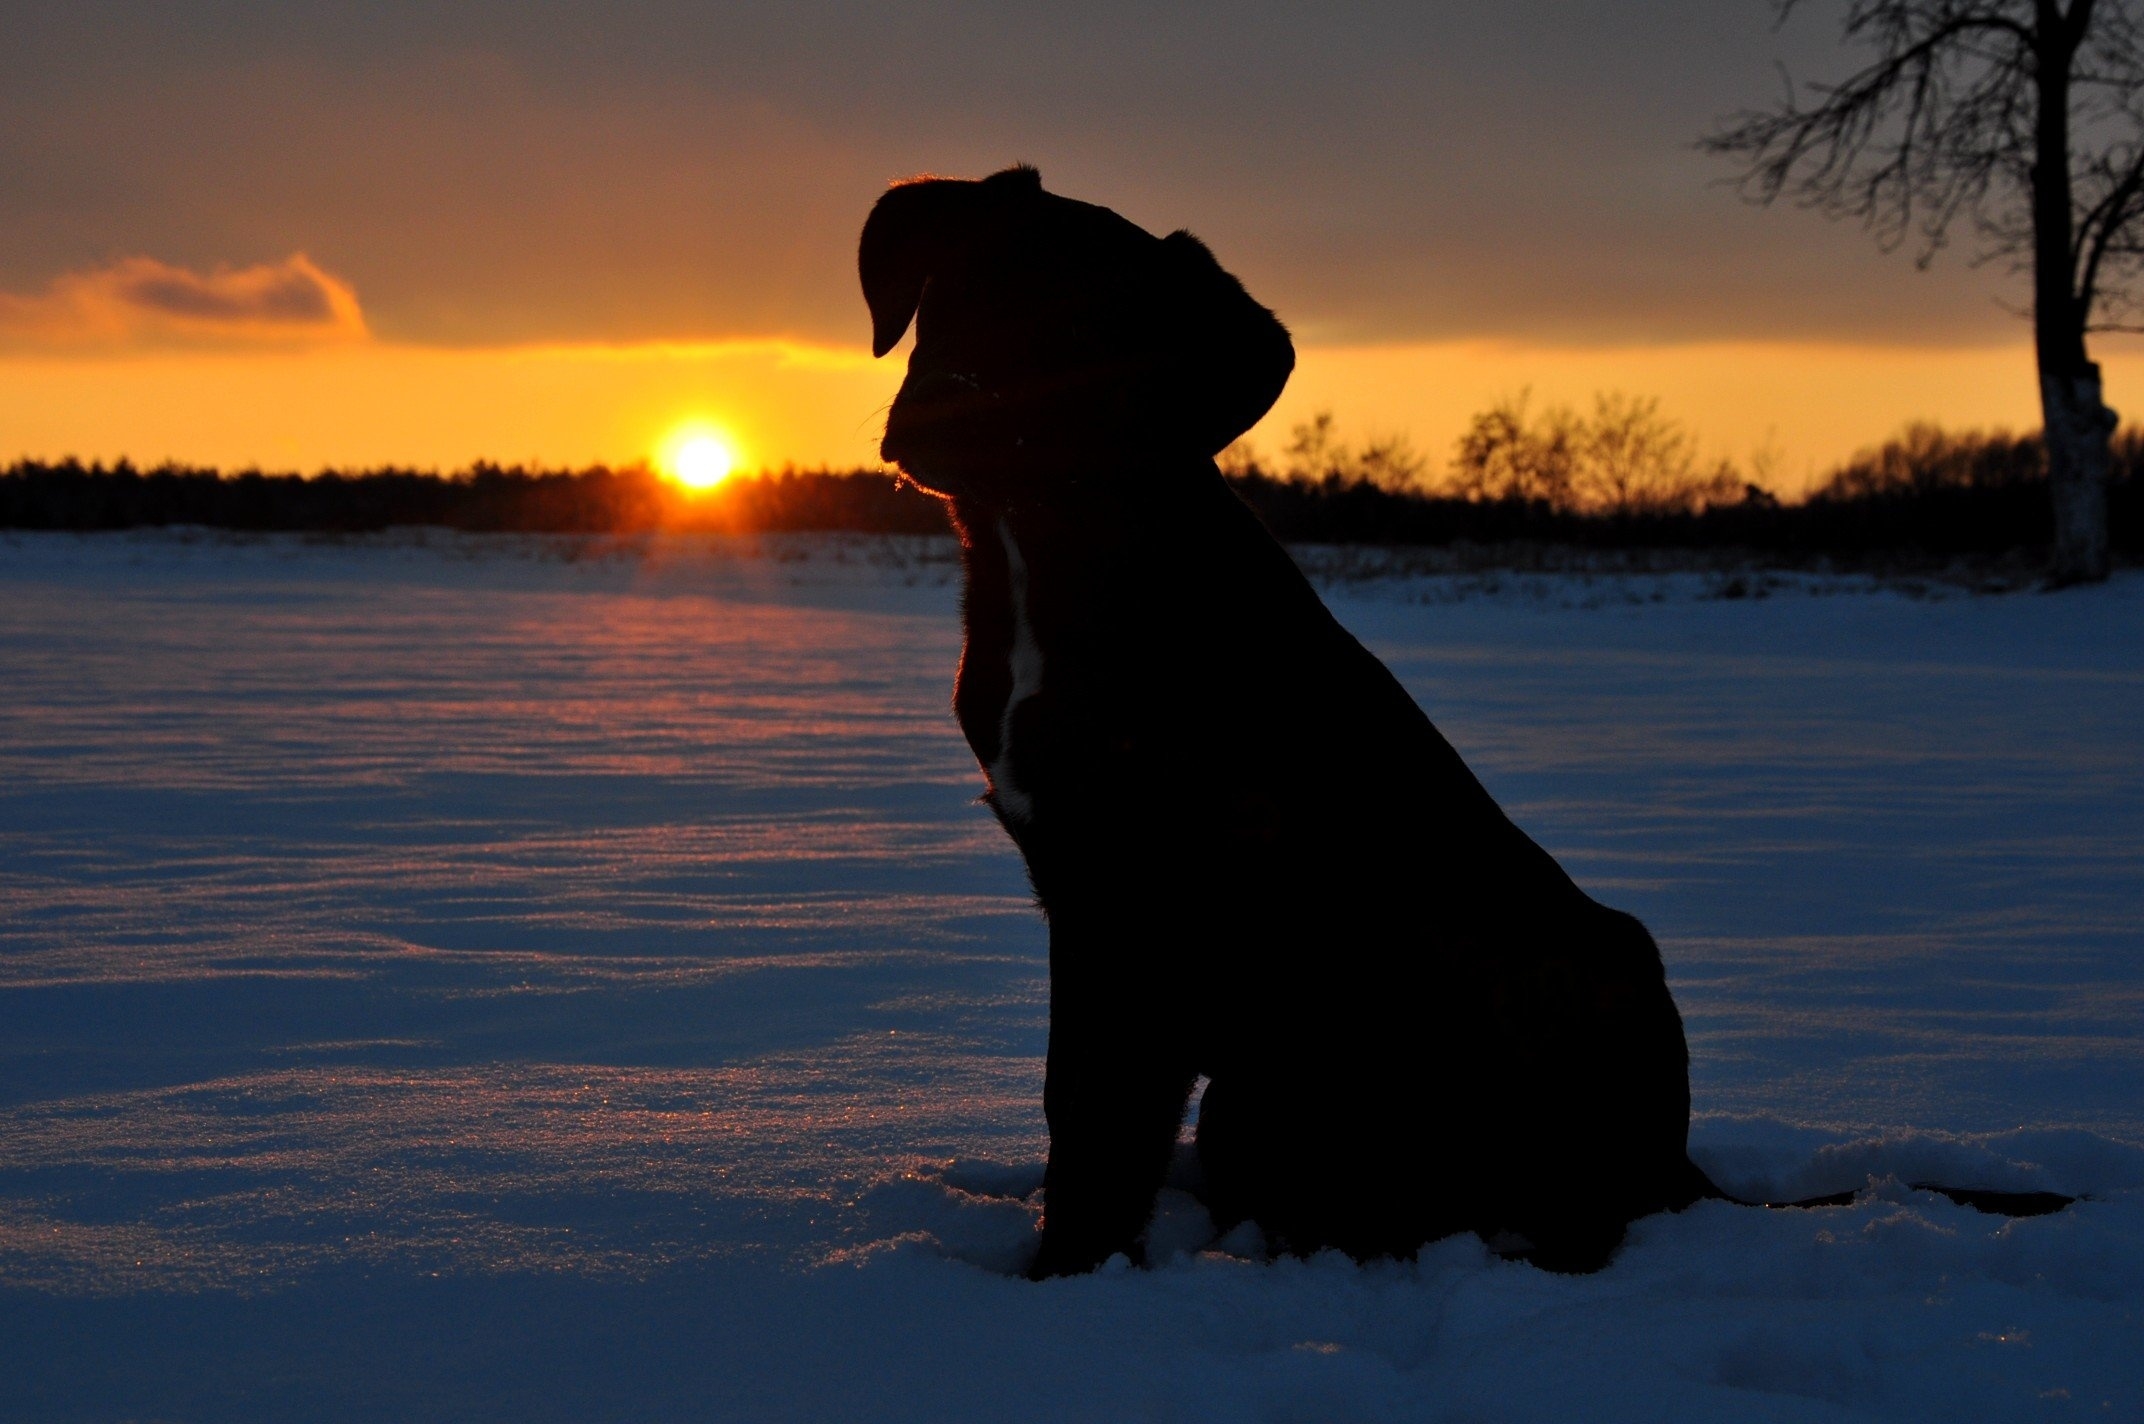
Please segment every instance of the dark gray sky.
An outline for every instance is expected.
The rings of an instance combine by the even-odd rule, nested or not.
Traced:
[[[1262,5],[699,3],[665,0],[260,4],[232,0],[0,1],[0,290],[30,293],[62,274],[137,255],[198,270],[276,262],[300,251],[353,287],[377,336],[453,344],[774,335],[859,343],[865,330],[850,263],[861,216],[888,179],[925,170],[966,175],[1031,160],[1053,189],[1113,206],[1151,228],[1192,227],[1307,339],[1334,342],[1492,337],[1575,342],[1743,338],[1956,343],[2017,340],[2016,322],[1993,302],[2010,281],[1949,256],[1924,275],[1850,227],[1742,205],[1691,141],[1725,111],[1776,92],[1780,59],[1800,78],[1843,71],[1829,10],[1815,6],[1778,31],[1763,0]]]

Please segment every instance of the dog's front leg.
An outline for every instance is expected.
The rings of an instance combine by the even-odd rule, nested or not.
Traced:
[[[1100,971],[1067,951],[1062,932],[1053,928],[1051,1028],[1044,1098],[1051,1139],[1045,1182],[1043,1240],[1030,1274],[1035,1279],[1088,1271],[1120,1251],[1136,1262],[1142,1257],[1140,1242],[1168,1168],[1172,1149],[1195,1075],[1178,1052],[1167,1051],[1167,1024],[1156,985]]]

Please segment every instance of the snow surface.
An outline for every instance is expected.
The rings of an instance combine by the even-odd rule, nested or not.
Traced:
[[[1843,579],[1548,575],[1337,579],[1333,606],[1392,665],[1513,814],[1595,893],[1653,926],[1691,1030],[1698,1158],[1731,1188],[1786,1195],[1865,1187],[1851,1207],[1785,1213],[1713,1203],[1641,1223],[1607,1271],[1557,1278],[1450,1239],[1408,1264],[1256,1259],[1255,1241],[1216,1242],[1188,1196],[1164,1193],[1153,1267],[1035,1285],[1010,1276],[1030,1247],[1043,1149],[1044,937],[946,706],[958,637],[952,551],[933,541],[238,540],[199,534],[0,537],[0,1419],[2144,1420],[2144,574],[2061,595],[1905,594]],[[2007,1223],[1900,1185],[1914,1179],[2086,1193],[2060,1215]]]

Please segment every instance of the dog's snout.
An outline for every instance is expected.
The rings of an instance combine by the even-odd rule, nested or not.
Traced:
[[[882,458],[898,464],[943,444],[946,433],[974,423],[978,416],[998,402],[976,374],[931,368],[919,370],[913,364],[891,408],[881,448]]]
[[[912,368],[902,387],[899,398],[926,406],[973,400],[985,394],[982,380],[971,374],[946,370],[916,370]]]

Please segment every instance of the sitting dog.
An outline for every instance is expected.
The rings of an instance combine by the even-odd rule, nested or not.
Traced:
[[[1050,194],[1021,166],[978,181],[923,179],[885,192],[863,228],[858,263],[880,357],[915,323],[916,343],[885,428],[882,455],[948,504],[964,548],[966,637],[953,704],[988,779],[987,801],[1020,849],[1050,929],[1051,1001],[1045,1104],[1050,1140],[1037,1277],[1084,1271],[1119,1251],[1135,1259],[1196,1077],[1209,1078],[1195,1138],[1207,1202],[1219,1224],[1255,1220],[1278,1249],[1409,1255],[1425,1241],[1466,1230],[1553,1270],[1597,1269],[1634,1219],[1714,1193],[1685,1153],[1690,1100],[1685,1039],[1656,946],[1638,920],[1594,902],[1506,816],[1393,676],[1334,620],[1288,556],[1223,482],[1212,457],[1270,409],[1294,366],[1288,333],[1188,232],[1157,238],[1111,211]]]
[[[1331,617],[1301,572],[1223,481],[1212,457],[1270,409],[1294,366],[1288,333],[1188,232],[1157,238],[1109,210],[1049,194],[1024,166],[977,181],[926,179],[891,188],[864,225],[858,263],[880,356],[915,322],[916,343],[886,426],[882,456],[948,503],[964,549],[966,638],[954,698],[958,720],[990,783],[986,799],[1022,852],[1050,931],[1051,1006],[1045,1101],[1050,1137],[1038,1276],[1087,1270],[1118,1251],[1135,1258],[1196,1077],[1208,1077],[1195,1143],[1216,1221],[1255,1220],[1280,1248],[1398,1255],[1461,1229],[1515,1244],[1545,1266],[1584,1270],[1602,1264],[1634,1217],[1689,1203],[1703,1188],[1684,1151],[1689,1105],[1685,1040],[1654,943],[1636,919],[1596,904],[1505,815],[1392,675]]]

